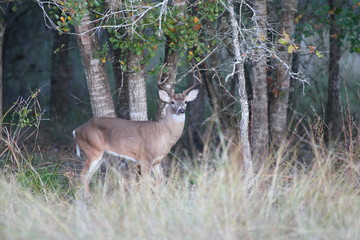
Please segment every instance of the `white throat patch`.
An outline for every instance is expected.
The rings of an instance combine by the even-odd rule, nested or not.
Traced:
[[[181,115],[175,114],[172,115],[172,116],[175,121],[180,122],[184,122],[185,120],[185,114],[179,114]]]

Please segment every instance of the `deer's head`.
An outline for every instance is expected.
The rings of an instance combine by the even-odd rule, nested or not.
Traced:
[[[159,96],[162,101],[170,105],[171,111],[172,114],[181,115],[185,114],[186,107],[188,102],[195,100],[198,94],[199,89],[193,89],[197,86],[193,86],[189,88],[181,93],[175,94],[173,94],[168,91],[164,89],[159,85]]]
[[[195,100],[197,96],[199,91],[199,90],[195,88],[200,85],[200,81],[195,81],[193,85],[181,93],[175,94],[163,87],[164,82],[166,82],[166,78],[162,83],[161,81],[163,70],[166,65],[167,64],[164,64],[161,69],[158,78],[159,98],[164,102],[168,104],[169,104],[170,112],[173,116],[175,119],[183,121],[185,119],[185,115],[186,109],[188,102]]]

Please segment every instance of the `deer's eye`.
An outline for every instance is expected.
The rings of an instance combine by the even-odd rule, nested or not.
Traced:
[[[187,101],[183,102],[186,104],[189,102]]]
[[[175,104],[175,101],[172,101],[169,103],[174,104]]]

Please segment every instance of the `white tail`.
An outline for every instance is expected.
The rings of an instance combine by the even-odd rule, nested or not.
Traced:
[[[79,157],[81,157],[81,153],[79,145],[75,142],[76,151],[76,155]],[[71,133],[73,133],[74,140],[76,137],[76,130],[75,130]]]
[[[140,166],[140,173],[143,178],[151,175],[151,170],[154,174],[157,182],[161,182],[163,177],[160,165],[163,158],[169,153],[171,148],[179,139],[183,131],[185,120],[185,112],[187,103],[194,100],[198,94],[198,89],[193,89],[198,85],[194,85],[180,94],[172,94],[164,89],[159,84],[159,95],[160,99],[168,104],[166,115],[162,120],[156,122],[146,121],[133,121],[116,118],[100,117],[93,118],[73,132],[78,152],[81,149],[85,156],[86,161],[81,173],[81,179],[84,185],[85,194],[89,194],[89,183],[92,176],[100,166],[104,152],[130,160],[138,162]]]

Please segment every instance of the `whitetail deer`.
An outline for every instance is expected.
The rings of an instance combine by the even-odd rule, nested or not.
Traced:
[[[81,180],[84,185],[85,196],[90,193],[89,184],[91,178],[101,164],[104,152],[130,160],[138,162],[140,166],[140,176],[145,179],[153,173],[157,182],[161,182],[163,177],[160,164],[162,160],[170,151],[172,147],[178,140],[182,134],[185,121],[185,112],[187,103],[194,100],[198,94],[198,89],[193,89],[199,85],[196,84],[179,94],[173,94],[166,90],[159,84],[159,98],[168,105],[165,117],[159,121],[154,122],[150,121],[132,121],[118,118],[100,117],[95,117],[72,132],[75,138],[77,155],[80,156],[81,149],[86,159],[85,165],[81,172]]]

